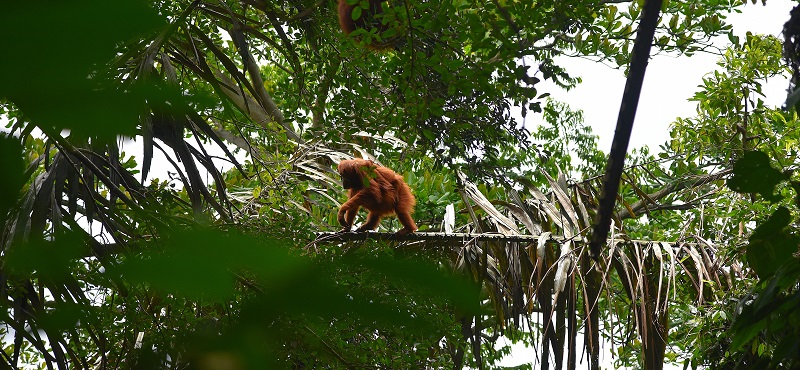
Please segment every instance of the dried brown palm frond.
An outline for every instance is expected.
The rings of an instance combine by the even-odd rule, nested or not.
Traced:
[[[493,330],[502,331],[510,325],[520,329],[519,322],[526,322],[532,338],[541,330],[539,348],[544,365],[550,361],[575,363],[578,326],[585,337],[583,350],[588,354],[593,369],[599,364],[599,347],[600,317],[614,315],[608,308],[617,277],[622,285],[633,322],[631,327],[636,329],[648,358],[662,358],[666,342],[670,302],[676,301],[677,286],[688,281],[695,290],[699,306],[718,288],[726,288],[731,280],[727,275],[740,269],[718,258],[714,244],[698,237],[676,242],[665,242],[632,240],[618,230],[613,228],[608,250],[597,263],[588,257],[586,232],[590,223],[590,211],[596,209],[595,192],[585,184],[567,187],[562,175],[557,180],[545,175],[550,187],[544,191],[529,187],[523,190],[531,196],[524,202],[516,189],[506,192],[512,201],[488,200],[476,186],[460,175],[467,211],[474,206],[487,221],[472,212],[473,230],[480,230],[484,233],[520,234],[518,222],[531,234],[538,235],[538,242],[473,242],[464,244],[460,259],[471,258],[470,263],[459,262],[456,267],[469,269],[471,275],[484,284],[497,316]],[[491,326],[475,324],[470,330],[486,329]],[[625,317],[620,318],[603,320],[609,322],[625,322]],[[504,207],[509,216],[496,206]]]

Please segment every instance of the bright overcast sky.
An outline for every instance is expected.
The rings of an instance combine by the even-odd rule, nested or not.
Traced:
[[[676,117],[695,117],[696,103],[687,101],[697,91],[704,75],[716,69],[717,56],[701,53],[690,57],[672,57],[664,55],[655,56],[648,65],[628,151],[636,147],[648,146],[655,150],[668,139],[669,127]],[[607,153],[610,149],[625,81],[622,70],[613,69],[602,64],[582,59],[573,58],[561,62],[570,74],[582,77],[583,83],[569,92],[561,91],[556,88],[545,88],[556,99],[569,104],[571,108],[583,110],[585,122],[593,128],[594,133],[600,136],[599,148]],[[797,2],[786,0],[768,0],[765,7],[759,0],[756,5],[749,2],[742,9],[742,14],[731,14],[728,21],[733,24],[735,34],[743,38],[746,32],[779,36],[783,25],[789,18],[789,11]],[[766,84],[764,91],[769,106],[780,106],[785,99],[788,80],[784,78],[776,78]],[[727,46],[727,37],[721,37],[721,46]]]

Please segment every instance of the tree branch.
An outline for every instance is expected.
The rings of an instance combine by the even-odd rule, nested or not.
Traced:
[[[506,235],[495,233],[475,234],[465,233],[419,232],[403,235],[387,232],[318,232],[315,240],[305,247],[312,248],[318,244],[371,240],[407,242],[419,242],[424,241],[456,244],[460,247],[469,242],[482,241],[532,243],[538,243],[541,236],[537,234],[513,235]],[[656,243],[673,246],[684,245],[698,245],[699,243],[680,241],[675,242],[644,240],[638,240],[626,238],[609,238],[606,243],[642,243],[647,244]],[[561,235],[549,235],[544,242],[562,243],[569,239],[578,244],[589,242],[583,237],[567,238]],[[425,243],[424,245],[438,245],[435,243]]]
[[[600,197],[598,211],[593,227],[592,240],[590,246],[590,254],[596,261],[600,255],[602,244],[608,236],[611,219],[619,188],[621,175],[624,167],[624,162],[627,151],[647,65],[650,57],[650,51],[658,21],[662,0],[647,0],[644,4],[638,32],[635,40],[631,57],[630,69],[623,95],[613,141],[607,164]]]
[[[647,197],[631,205],[630,208],[633,212],[633,215],[627,208],[618,213],[617,216],[620,219],[632,218],[639,211],[647,207],[648,204],[658,205],[655,202],[669,195],[687,188],[695,188],[720,179],[732,172],[732,169],[727,169],[717,173],[683,179],[677,182],[669,184],[657,191],[647,195]]]
[[[251,120],[263,128],[267,129],[267,122],[275,122],[281,125],[289,138],[296,142],[302,142],[300,136],[287,124],[283,120],[282,115],[275,117],[269,114],[265,108],[249,95],[241,92],[236,88],[237,84],[229,77],[220,71],[215,69],[213,72],[222,84],[221,90],[239,109],[248,114]],[[270,99],[268,101],[272,102],[272,106],[277,111],[277,106]]]

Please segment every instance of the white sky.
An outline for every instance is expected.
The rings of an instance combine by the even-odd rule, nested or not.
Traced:
[[[691,117],[695,115],[696,103],[687,101],[698,90],[703,76],[716,69],[717,56],[708,54],[697,54],[691,57],[673,57],[665,55],[655,56],[648,65],[628,151],[635,147],[649,146],[654,151],[668,139],[669,126],[678,117]],[[607,153],[610,149],[625,82],[623,71],[610,68],[602,64],[582,59],[561,60],[562,64],[570,74],[582,77],[583,83],[569,92],[543,87],[539,90],[550,92],[554,99],[567,103],[573,109],[583,110],[586,123],[592,127],[595,134],[600,135],[599,148]],[[746,32],[780,35],[783,24],[789,19],[789,12],[796,2],[785,0],[768,0],[767,5],[747,3],[741,14],[731,14],[728,21],[733,24],[735,34],[743,39]],[[776,78],[766,84],[764,89],[767,105],[780,106],[785,101],[788,79]],[[720,46],[728,45],[727,37],[721,37]]]

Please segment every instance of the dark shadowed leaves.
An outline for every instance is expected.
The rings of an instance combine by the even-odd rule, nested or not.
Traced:
[[[202,327],[183,333],[181,341],[197,366],[216,364],[238,364],[245,368],[273,367],[276,363],[275,354],[286,350],[281,346],[302,343],[310,343],[320,340],[308,326],[297,326],[293,320],[331,322],[346,318],[374,328],[399,328],[425,337],[433,332],[438,325],[425,315],[413,314],[402,307],[346,284],[338,284],[330,275],[335,270],[360,271],[374,278],[375,285],[385,281],[402,290],[416,292],[418,297],[433,297],[451,302],[463,312],[477,312],[477,289],[474,285],[445,273],[426,263],[385,258],[364,258],[344,257],[336,261],[316,260],[293,255],[287,243],[276,239],[259,239],[229,231],[195,229],[173,233],[157,246],[147,246],[147,252],[126,258],[112,273],[129,282],[153,289],[159,293],[201,301],[205,303],[238,300],[242,305],[229,326]]]
[[[294,277],[302,273],[303,267],[299,260],[290,258],[280,242],[276,241],[261,243],[237,233],[209,230],[193,229],[176,232],[160,243],[159,250],[130,257],[115,270],[124,278],[129,281],[146,285],[164,293],[176,295],[192,299],[221,300],[232,298],[236,290],[235,282],[238,274],[245,272],[256,275],[269,283],[280,284],[290,277]]]
[[[751,266],[762,279],[770,277],[780,266],[787,262],[792,261],[792,254],[797,252],[800,241],[800,236],[793,232],[786,229],[791,221],[790,211],[784,207],[780,207],[773,213],[767,221],[757,227],[749,239],[749,244],[746,252],[747,260]]]
[[[18,198],[18,195],[23,184],[23,174],[25,165],[23,159],[22,147],[16,139],[0,133],[0,173],[3,177],[3,181],[0,181],[0,214],[0,225],[5,225],[8,213],[14,206]]]
[[[136,43],[136,39],[153,32],[165,22],[144,1],[113,1],[91,0],[56,2],[9,2],[4,4],[0,16],[0,39],[4,40],[3,58],[0,58],[0,97],[5,97],[14,103],[36,124],[57,130],[67,129],[93,135],[133,134],[143,101],[142,95],[124,91],[110,83],[111,75],[107,69],[111,60],[124,43]]]
[[[37,274],[38,278],[46,280],[62,282],[70,279],[74,264],[88,253],[88,249],[77,234],[69,232],[60,234],[52,241],[38,239],[14,245],[9,248],[6,266],[12,273],[19,276],[33,274]]]
[[[59,302],[55,303],[53,308],[38,318],[38,322],[42,328],[62,332],[74,329],[81,321],[86,319],[86,311],[89,307],[72,303]]]
[[[788,259],[767,282],[766,288],[758,292],[754,300],[743,303],[742,313],[737,317],[732,328],[733,335],[731,348],[735,350],[750,342],[755,336],[763,331],[780,335],[776,336],[782,338],[776,349],[776,356],[771,360],[776,363],[784,359],[791,359],[800,360],[798,349],[800,345],[800,338],[797,334],[797,328],[800,321],[800,293],[793,289],[796,285],[800,272],[800,262],[795,259]],[[791,294],[784,294],[788,290],[795,291]]]
[[[792,221],[789,209],[785,207],[780,207],[774,211],[768,220],[758,226],[750,237],[746,253],[747,260],[750,265],[762,279],[770,278],[783,264],[792,259],[792,254],[796,252],[800,243],[800,236],[787,228]],[[775,193],[776,186],[782,182],[788,180],[787,176],[771,166],[769,157],[765,153],[758,151],[752,151],[747,153],[735,163],[733,175],[727,182],[731,189],[738,192],[759,194],[769,201],[776,202],[781,200],[781,196]]]
[[[129,257],[115,269],[120,276],[132,282],[144,284],[163,292],[191,298],[216,300],[229,298],[235,294],[237,287],[236,280],[259,285],[259,290],[264,293],[263,301],[269,308],[260,308],[261,311],[275,309],[274,313],[299,310],[323,315],[336,314],[354,309],[352,303],[358,300],[334,285],[324,273],[328,266],[318,266],[307,259],[290,255],[288,246],[285,242],[274,239],[260,240],[234,232],[195,229],[177,232],[166,238],[158,250]],[[438,297],[444,297],[467,311],[472,312],[477,311],[476,292],[470,283],[446,274],[427,264],[415,261],[401,261],[385,258],[366,259],[362,258],[345,258],[335,262],[335,266],[356,270],[367,269],[382,277]],[[361,314],[372,316],[386,308],[371,306]]]
[[[757,193],[761,195],[766,199],[770,201],[779,201],[781,196],[774,194],[775,186],[782,181],[786,180],[786,176],[776,169],[771,166],[769,158],[765,153],[758,151],[751,151],[744,154],[735,164],[733,170],[733,175],[727,182],[728,187],[737,192],[746,193]]]
[[[421,288],[424,293],[444,297],[455,305],[460,312],[475,313],[479,312],[478,288],[473,282],[453,276],[449,276],[422,261],[403,261],[394,259],[382,258],[363,262],[373,267],[394,281],[401,282],[409,286]]]

